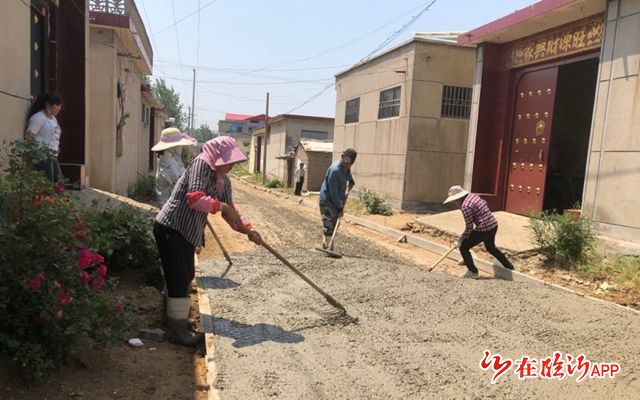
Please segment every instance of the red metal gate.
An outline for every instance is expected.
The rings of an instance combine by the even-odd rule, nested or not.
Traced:
[[[517,214],[526,215],[542,211],[549,149],[558,72],[558,67],[524,73],[518,84],[516,94],[514,122],[512,133],[505,210]]]

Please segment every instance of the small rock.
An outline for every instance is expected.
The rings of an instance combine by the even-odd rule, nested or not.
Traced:
[[[157,348],[156,347],[153,347],[149,348],[149,351],[153,351],[152,352],[157,350]]]
[[[128,343],[133,347],[140,347],[144,346],[144,344],[141,339],[137,338],[132,338],[128,340]]]

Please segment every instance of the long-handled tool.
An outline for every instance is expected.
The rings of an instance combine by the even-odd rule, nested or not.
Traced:
[[[428,270],[428,272],[430,272],[446,258],[451,252],[457,248],[457,246],[453,246],[432,265]]]
[[[338,218],[331,238],[329,244],[328,244],[326,249],[319,248],[315,248],[318,250],[324,252],[328,255],[333,258],[341,258],[344,256],[341,254],[333,251],[329,249],[331,249],[337,232],[342,218]]]
[[[306,282],[326,299],[328,303],[346,313],[346,309],[336,300],[331,296],[325,292],[320,288],[301,272],[296,268],[285,258],[269,245],[262,240],[260,244],[282,262],[290,269]]]
[[[207,225],[209,229],[217,243],[221,250],[224,256],[229,263],[229,265],[232,265],[233,263],[229,255],[223,245],[220,239],[213,228],[213,227],[209,221],[207,219]]]

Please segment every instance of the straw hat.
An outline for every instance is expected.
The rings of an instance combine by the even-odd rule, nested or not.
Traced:
[[[458,185],[453,185],[455,186],[450,187],[448,191],[448,195],[447,199],[442,203],[446,204],[450,202],[461,198],[469,194],[469,192]]]
[[[197,143],[197,139],[194,138],[176,128],[165,128],[161,133],[160,141],[150,149],[153,151],[162,151],[173,147],[180,146],[192,146]]]

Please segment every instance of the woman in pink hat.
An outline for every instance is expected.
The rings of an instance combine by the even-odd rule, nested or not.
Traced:
[[[154,226],[154,233],[159,251],[167,289],[167,317],[169,333],[182,345],[195,345],[203,340],[203,334],[195,334],[190,331],[187,324],[190,307],[189,286],[195,275],[194,268],[194,259],[195,249],[202,245],[204,230],[209,213],[222,212],[222,216],[233,229],[247,235],[248,239],[257,244],[261,244],[261,236],[236,210],[232,201],[231,181],[227,175],[235,164],[246,160],[246,156],[238,149],[235,138],[227,136],[220,136],[205,143],[201,154],[196,157],[179,179],[170,197],[157,216]]]

